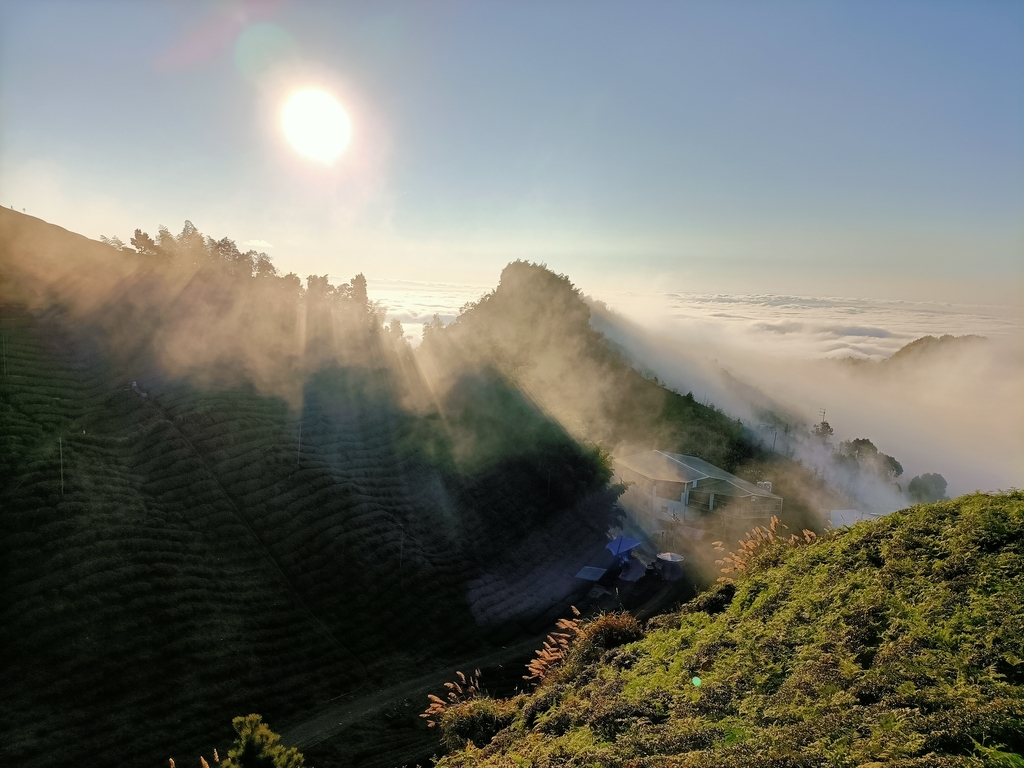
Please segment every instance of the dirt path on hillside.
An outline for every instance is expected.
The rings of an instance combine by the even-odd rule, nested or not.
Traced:
[[[470,672],[475,669],[511,662],[519,664],[521,659],[542,646],[546,633],[483,656],[467,659],[455,664],[391,686],[350,698],[343,698],[329,704],[319,713],[307,720],[283,731],[282,743],[304,749],[337,735],[345,727],[382,710],[393,704],[409,699],[421,698],[425,710],[428,704],[427,693],[442,694],[444,683],[455,679],[455,671]]]
[[[468,659],[391,686],[365,692],[356,691],[353,696],[342,698],[328,704],[320,712],[301,723],[282,731],[282,743],[302,749],[313,746],[340,733],[344,728],[396,704],[400,704],[409,699],[421,701],[425,710],[428,703],[427,694],[443,695],[444,683],[455,679],[456,670],[468,673],[477,668],[493,667],[503,663],[522,664],[524,674],[527,657],[540,648],[547,636],[547,632],[492,653]],[[632,613],[642,620],[667,609],[681,597],[680,592],[687,588],[682,582],[671,582],[666,584]]]

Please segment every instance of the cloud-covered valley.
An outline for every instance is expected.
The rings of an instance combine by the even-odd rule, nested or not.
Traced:
[[[1016,307],[821,297],[608,291],[592,293],[595,325],[624,349],[638,367],[646,369],[671,387],[705,399],[756,428],[766,409],[773,409],[806,426],[819,420],[821,408],[836,431],[836,442],[865,436],[904,464],[904,481],[923,472],[939,472],[948,480],[950,495],[1022,485],[1024,478],[1024,360],[1021,313]],[[388,307],[387,316],[401,319],[409,336],[418,341],[420,324],[436,314],[449,323],[465,303],[481,297],[486,287],[369,280],[370,296]],[[983,335],[989,342],[917,357],[900,365],[879,363],[919,337]],[[854,365],[841,358],[869,361]]]

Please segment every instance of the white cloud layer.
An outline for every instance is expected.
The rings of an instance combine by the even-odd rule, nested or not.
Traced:
[[[951,494],[1024,485],[1024,325],[1019,307],[806,296],[619,292],[606,290],[595,294],[624,320],[613,337],[670,386],[709,400],[735,416],[756,424],[757,414],[739,390],[723,387],[720,368],[758,389],[780,407],[809,425],[818,419],[820,408],[826,408],[838,440],[866,437],[905,464],[905,480],[924,472],[939,472],[947,478]],[[421,324],[437,313],[447,323],[456,317],[461,307],[490,290],[484,286],[400,281],[369,280],[370,297],[388,307],[387,318],[398,317],[412,340],[418,344]],[[947,335],[985,335],[994,344],[952,361],[932,360],[896,375],[880,376],[825,360],[846,356],[881,361],[918,337]]]

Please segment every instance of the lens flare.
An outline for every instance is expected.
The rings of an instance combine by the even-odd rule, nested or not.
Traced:
[[[290,144],[300,155],[325,164],[331,164],[346,150],[351,137],[351,123],[348,115],[339,102],[330,94],[320,89],[312,88],[296,92],[287,99],[283,107],[281,117],[283,131]]]

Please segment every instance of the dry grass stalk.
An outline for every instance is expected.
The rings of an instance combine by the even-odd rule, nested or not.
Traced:
[[[448,707],[453,705],[479,696],[483,692],[480,683],[481,671],[477,668],[472,675],[468,676],[460,671],[455,672],[459,681],[447,682],[443,685],[449,690],[445,699],[428,693],[430,704],[420,717],[427,719],[429,727],[435,727]]]
[[[582,621],[580,612],[575,606],[571,606],[575,619],[560,619],[556,626],[562,632],[553,632],[549,634],[544,642],[543,647],[536,652],[537,658],[533,659],[527,666],[530,675],[524,675],[525,680],[535,680],[539,683],[544,680],[552,668],[560,664],[569,653],[574,639],[579,634]]]
[[[729,554],[715,563],[722,566],[721,571],[724,575],[747,570],[753,557],[769,545],[779,541],[791,548],[812,543],[816,538],[816,533],[807,529],[802,529],[802,536],[790,535],[788,539],[784,539],[778,532],[780,528],[786,528],[777,516],[773,516],[767,528],[759,526],[745,534],[744,538],[739,541],[739,550]],[[717,541],[713,543],[716,551],[724,551],[724,545],[722,541]],[[720,582],[732,580],[726,576],[718,578]]]
[[[200,756],[201,768],[210,768],[209,764],[208,763],[203,756]]]

